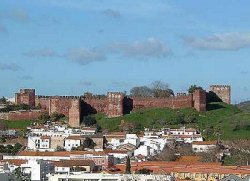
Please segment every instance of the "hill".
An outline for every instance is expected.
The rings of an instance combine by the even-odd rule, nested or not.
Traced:
[[[199,129],[206,140],[215,140],[219,138],[225,140],[246,139],[250,139],[250,114],[245,113],[236,107],[232,105],[228,105],[224,103],[220,102],[215,102],[207,105],[207,112],[198,112],[192,108],[175,109],[165,108],[151,109],[138,111],[134,111],[133,113],[126,115],[122,117],[114,118],[106,118],[104,114],[99,114],[93,115],[96,119],[98,124],[104,129],[111,131],[119,131],[121,121],[129,125],[133,125],[133,132],[138,132],[144,128],[144,127],[153,129],[154,128],[170,127],[171,128],[178,128],[182,126],[190,127]]]
[[[250,101],[247,101],[237,104],[236,105],[241,111],[246,112],[250,112]]]

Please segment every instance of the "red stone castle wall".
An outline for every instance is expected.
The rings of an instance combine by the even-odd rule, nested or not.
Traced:
[[[35,89],[20,89],[20,93],[16,93],[15,96],[15,103],[18,104],[26,104],[30,106],[31,108],[34,107],[35,107]]]
[[[83,101],[88,104],[92,107],[95,108],[98,113],[104,113],[106,112],[107,104],[107,100],[106,98],[102,99],[104,98],[101,99],[95,98],[91,98],[87,99],[84,99]],[[82,111],[84,111],[83,109]]]
[[[80,99],[80,97],[74,96],[37,96],[36,99],[36,106],[41,105],[41,110],[44,111],[49,112],[47,113],[51,114],[55,112],[62,114],[63,114],[68,117],[69,115],[69,111],[72,105],[72,101],[76,99]]]
[[[78,126],[80,122],[80,118],[81,114],[84,115],[99,113],[105,113],[109,117],[115,117],[122,116],[124,112],[129,113],[129,111],[136,110],[155,108],[167,107],[175,109],[176,108],[194,107],[199,111],[206,111],[206,91],[197,91],[193,94],[188,95],[184,94],[178,94],[174,97],[164,98],[153,98],[131,97],[124,97],[123,93],[114,92],[108,93],[107,97],[98,98],[90,96],[86,98],[74,96],[37,96],[34,99],[35,90],[31,89],[21,90],[20,93],[15,94],[16,103],[30,103],[28,105],[41,106],[41,112],[47,112],[51,115],[54,111],[65,115],[70,117],[70,126]],[[19,116],[19,119],[28,119],[29,116],[33,118],[33,114],[29,113],[32,115],[27,114],[12,116],[13,116],[13,119],[18,119],[17,117]]]
[[[156,108],[167,107],[175,109],[175,108],[192,107],[193,107],[193,96],[191,95],[181,95],[176,97],[162,98],[147,98],[135,97],[131,97],[131,98],[133,101],[133,110],[146,109],[152,108]]]
[[[35,119],[42,113],[39,111],[17,111],[13,112],[9,112],[7,118],[9,120],[13,121],[24,120],[28,120]]]
[[[195,90],[194,95],[193,93],[194,104],[194,108],[198,111],[206,111],[206,91],[202,90]]]

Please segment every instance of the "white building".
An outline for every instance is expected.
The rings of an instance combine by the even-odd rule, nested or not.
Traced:
[[[91,172],[94,168],[95,164],[94,161],[90,160],[65,160],[61,161],[55,162],[55,173],[64,174],[70,174],[70,172]]]
[[[126,134],[126,139],[124,140],[124,144],[128,144],[129,143],[137,147],[139,146],[140,142],[140,141],[137,135],[135,134]]]
[[[217,145],[217,141],[201,141],[197,142],[193,142],[192,144],[192,148],[194,152],[206,152],[210,150],[215,149]]]
[[[53,151],[50,148],[51,142],[51,138],[48,136],[29,136],[28,139],[28,150],[32,150],[47,151]]]
[[[50,173],[54,173],[54,165],[53,163],[49,163],[42,160],[36,160],[38,161],[33,160],[29,160],[27,163],[23,164],[21,164],[21,169],[22,173],[30,175],[31,181],[39,181],[44,179],[45,177],[46,179],[46,175]]]
[[[81,129],[81,133],[84,135],[92,135],[96,134],[97,129],[95,128],[93,128],[85,127]]]
[[[66,138],[65,139],[65,144],[64,146],[65,150],[69,151],[73,149],[71,148],[76,148],[81,145],[81,136],[70,136]]]
[[[143,145],[141,146],[135,150],[134,151],[134,156],[141,155],[146,156],[144,157],[150,156],[150,147],[145,145]]]
[[[174,178],[169,175],[152,175],[134,174],[95,174],[91,173],[93,174],[50,174],[48,178],[48,181],[60,181],[65,179],[81,181],[174,181]]]

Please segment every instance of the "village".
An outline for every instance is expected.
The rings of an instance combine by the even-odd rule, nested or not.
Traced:
[[[66,125],[58,125],[54,123],[40,125],[36,124],[28,128],[26,135],[27,141],[15,154],[2,154],[0,172],[8,174],[13,173],[17,174],[17,169],[22,179],[56,181],[60,179],[67,178],[70,180],[81,179],[83,173],[85,179],[87,178],[91,180],[100,179],[110,180],[109,179],[123,180],[123,177],[135,180],[139,178],[143,180],[153,179],[162,180],[192,179],[193,180],[218,180],[233,175],[240,177],[245,177],[249,176],[250,166],[223,166],[221,162],[211,160],[203,162],[203,153],[216,153],[217,160],[222,160],[225,154],[229,154],[228,148],[218,149],[222,146],[220,140],[214,141],[205,141],[199,131],[193,128],[187,128],[183,127],[178,129],[163,128],[158,130],[150,130],[146,128],[144,132],[138,133],[111,132],[103,133],[92,127],[71,128]],[[14,130],[7,130],[1,134],[13,139],[18,133]],[[1,145],[5,147],[15,147],[17,143],[12,145],[2,143]],[[185,154],[182,150],[187,150],[193,154]],[[177,148],[184,145],[186,148],[177,149]],[[136,175],[129,175],[131,173]]]

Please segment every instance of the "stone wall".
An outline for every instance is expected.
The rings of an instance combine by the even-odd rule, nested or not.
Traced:
[[[210,87],[210,91],[214,93],[224,102],[228,104],[231,104],[231,86],[227,85],[211,85]]]
[[[119,117],[123,115],[123,106],[124,94],[120,92],[108,92],[107,97],[108,100],[107,105],[106,113],[107,117],[111,118],[112,117]]]
[[[80,99],[74,99],[72,100],[71,101],[71,106],[69,110],[69,126],[74,127],[79,127],[80,125]]]
[[[199,111],[206,111],[206,91],[197,91],[193,94],[178,93],[177,96],[166,98],[152,98],[134,97],[130,97],[124,96],[124,94],[120,92],[110,92],[105,96],[97,97],[89,95],[88,97],[72,96],[36,96],[34,99],[33,96],[36,90],[30,89],[23,89],[18,93],[16,95],[16,103],[28,103],[31,105],[37,106],[40,105],[42,112],[47,112],[51,115],[52,113],[57,112],[69,117],[69,126],[76,127],[80,125],[80,120],[81,116],[92,114],[101,113],[106,113],[107,117],[118,117],[129,113],[134,110],[140,110],[145,109],[167,107],[175,109],[178,108],[193,107]],[[23,117],[27,118],[28,115]],[[31,117],[34,115],[30,115]]]
[[[71,107],[72,101],[76,99],[80,100],[80,97],[78,96],[36,96],[35,102],[36,106],[40,105],[43,112],[48,112],[50,115],[55,112],[62,114],[63,114],[68,117],[69,115],[69,111]]]
[[[194,95],[193,93],[194,107],[197,111],[206,111],[206,91],[204,90],[195,90]]]
[[[156,108],[167,107],[175,109],[175,108],[192,107],[193,107],[193,95],[179,94],[175,97],[163,98],[149,98],[135,97],[131,97],[131,98],[133,101],[133,110],[147,109],[152,108]]]
[[[20,93],[16,93],[15,96],[15,103],[18,104],[26,104],[30,106],[31,108],[35,107],[35,89],[20,89]]]
[[[7,118],[7,120],[15,121],[22,120],[27,120],[36,119],[41,113],[42,112],[37,110],[34,110],[30,111],[17,111],[9,112]]]

